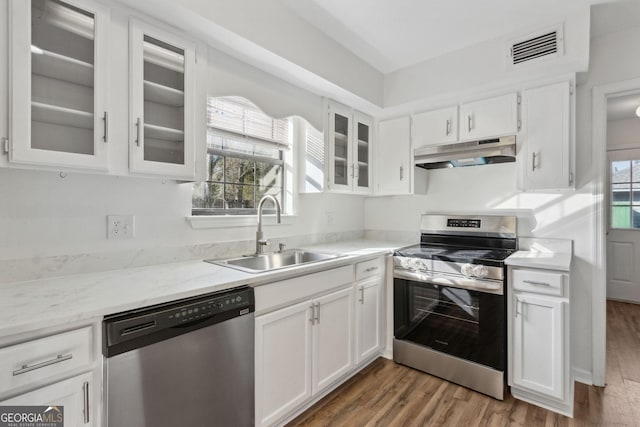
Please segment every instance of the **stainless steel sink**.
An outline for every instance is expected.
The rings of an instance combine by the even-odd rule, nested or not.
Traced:
[[[257,273],[323,261],[329,260],[341,257],[345,255],[331,253],[301,250],[299,249],[293,249],[275,253],[259,254],[222,260],[204,260],[207,262],[232,268],[251,273]]]

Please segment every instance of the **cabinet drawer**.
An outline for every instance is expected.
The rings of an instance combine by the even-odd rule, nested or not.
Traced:
[[[560,296],[564,296],[564,274],[557,272],[550,272],[534,270],[512,269],[512,278],[513,282],[512,286],[514,290],[549,295]]]
[[[92,347],[93,337],[92,326],[82,328],[7,347],[0,349],[0,394],[15,388],[37,383],[41,383],[51,377],[60,375],[78,368],[88,366],[92,363],[93,357]]]
[[[384,274],[384,258],[381,257],[367,261],[364,261],[356,264],[356,280],[358,281],[365,278],[377,275],[381,275]]]

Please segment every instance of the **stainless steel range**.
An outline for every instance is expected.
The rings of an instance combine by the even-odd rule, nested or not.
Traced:
[[[503,399],[506,362],[506,269],[504,260],[517,249],[516,216],[423,215],[421,221],[421,244],[399,249],[394,254],[394,334],[393,353],[395,361],[459,384],[499,399]]]

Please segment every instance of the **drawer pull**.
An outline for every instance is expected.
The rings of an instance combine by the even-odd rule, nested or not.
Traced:
[[[87,424],[90,422],[90,418],[89,413],[90,412],[89,405],[89,382],[85,381],[83,385],[83,405],[84,423]]]
[[[530,285],[540,286],[549,287],[552,285],[548,284],[550,283],[542,282],[527,280],[523,280],[523,283],[532,284]]]
[[[59,363],[72,359],[72,354],[63,355],[61,354],[56,357],[56,358],[49,360],[36,364],[29,366],[28,364],[24,364],[21,369],[13,371],[13,376],[16,376],[51,365]]]
[[[367,272],[371,272],[376,270],[379,268],[376,266],[374,267],[370,267],[365,270]]]

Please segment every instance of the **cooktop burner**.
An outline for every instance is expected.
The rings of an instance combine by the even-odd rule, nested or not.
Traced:
[[[504,260],[516,250],[504,249],[474,249],[436,246],[421,244],[398,249],[393,255],[426,259],[436,259],[440,260],[467,263],[474,263],[490,265],[501,265]]]

